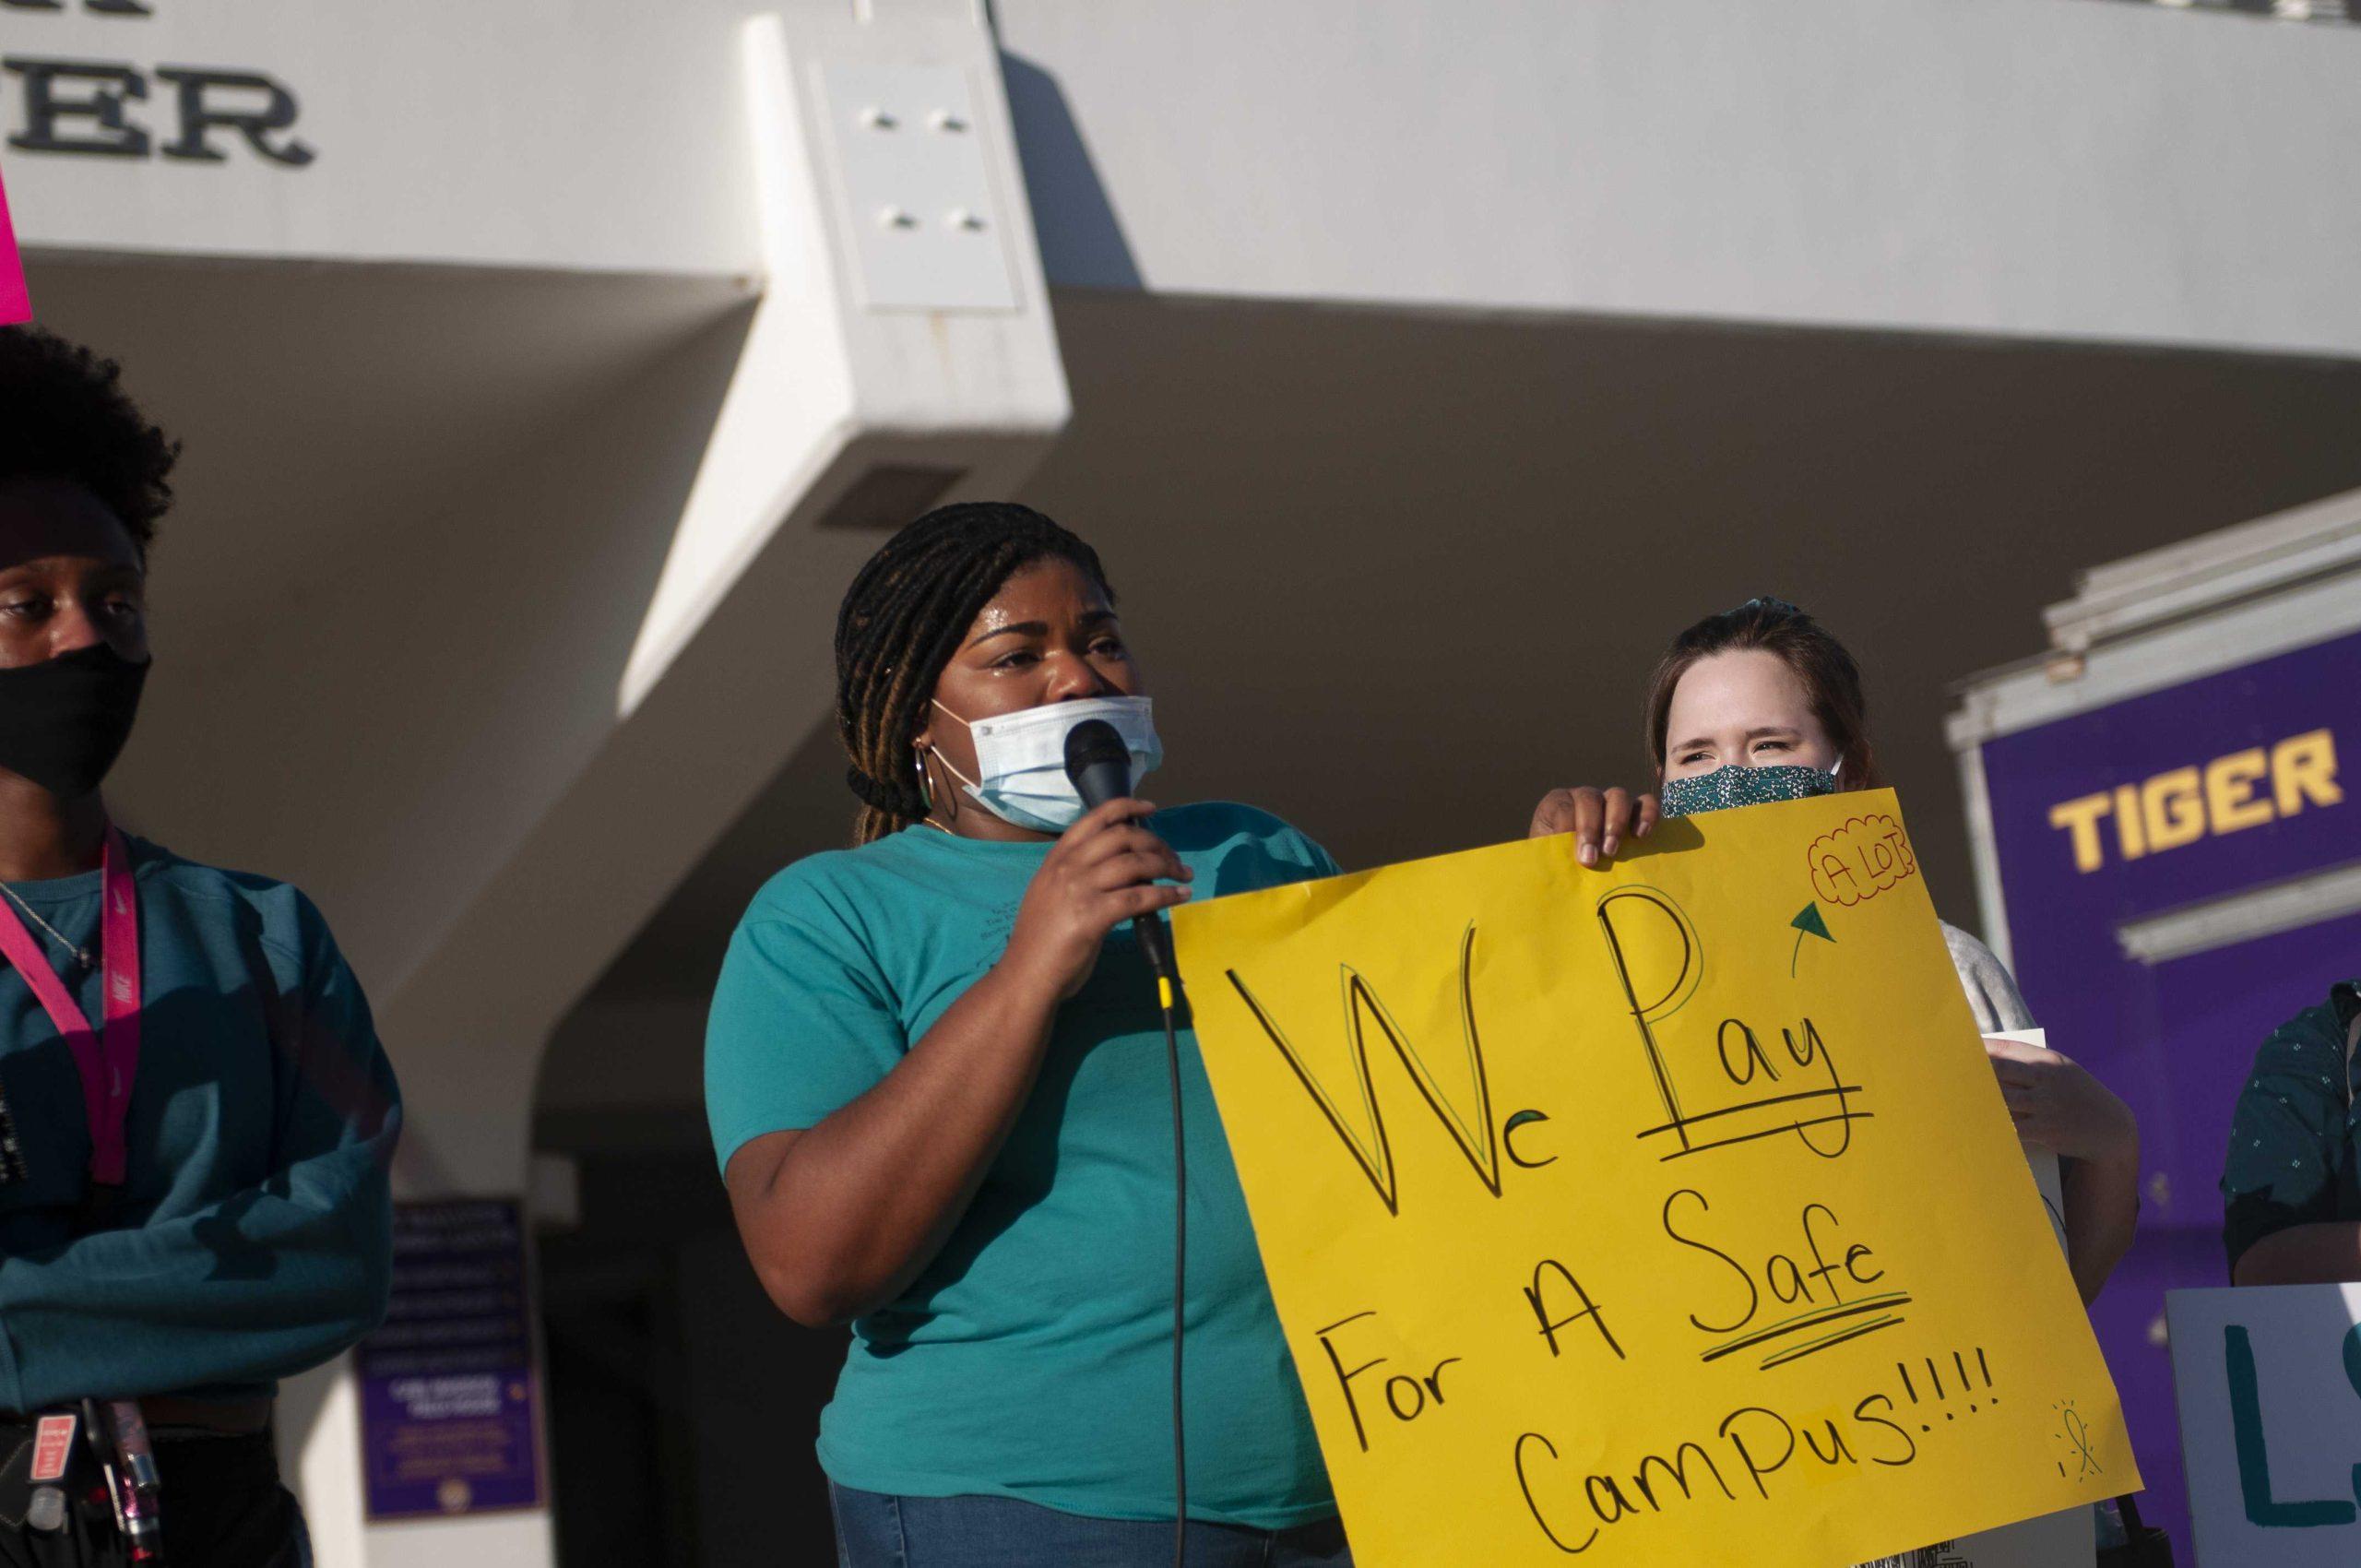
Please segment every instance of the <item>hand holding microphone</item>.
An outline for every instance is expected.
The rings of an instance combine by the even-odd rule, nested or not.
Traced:
[[[1062,835],[1031,881],[1009,942],[1008,960],[1045,974],[1058,999],[1072,997],[1090,977],[1107,932],[1127,918],[1141,931],[1144,950],[1161,979],[1173,979],[1168,935],[1157,915],[1190,897],[1188,886],[1161,885],[1160,882],[1188,883],[1194,875],[1164,841],[1138,824],[1156,808],[1130,795],[1130,755],[1115,729],[1102,720],[1086,720],[1069,734],[1066,744],[1067,767],[1087,809]]]
[[[1118,731],[1104,719],[1086,719],[1068,732],[1064,744],[1065,771],[1087,810],[1096,810],[1112,802],[1132,799],[1131,753]],[[1145,957],[1165,987],[1166,1005],[1179,980],[1166,928],[1153,907],[1134,917],[1133,924]],[[1177,875],[1185,881],[1191,874],[1168,848],[1143,828],[1133,830],[1155,842],[1177,871],[1158,872],[1158,875]]]

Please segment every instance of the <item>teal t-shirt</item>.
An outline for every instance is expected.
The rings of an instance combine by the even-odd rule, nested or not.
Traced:
[[[26,1179],[0,1186],[0,1410],[27,1411],[69,1398],[176,1393],[225,1397],[268,1394],[277,1380],[331,1359],[374,1326],[386,1313],[390,1270],[389,1163],[400,1123],[397,1090],[360,988],[314,907],[288,884],[196,864],[136,837],[129,841],[141,936],[141,1047],[126,1121],[126,1191],[101,1229],[78,1231],[90,1146],[80,1078],[69,1050],[25,980],[0,961],[0,1082],[20,1138]],[[100,952],[101,872],[8,885],[68,942]],[[90,1019],[101,1018],[101,971],[82,968],[34,923],[25,922]]]
[[[997,1494],[1095,1517],[1172,1518],[1169,1359],[1173,1179],[1166,1051],[1153,978],[1127,923],[1109,935],[1090,981],[1059,1010],[1039,1077],[1001,1152],[945,1247],[901,1298],[860,1320],[818,1442],[822,1466],[840,1485],[906,1495]],[[711,1010],[706,1066],[708,1118],[721,1165],[753,1136],[813,1125],[879,1082],[945,1010],[1002,956],[1026,890],[1050,845],[970,841],[919,826],[856,849],[816,854],[780,872],[756,896],[731,940]],[[1191,1516],[1275,1530],[1332,1515],[1335,1508],[1299,1383],[1268,1293],[1238,1178],[1191,1030],[1180,1032],[1188,1170],[1186,1406]],[[1161,813],[1148,823],[1194,872],[1197,900],[1335,873],[1324,850],[1275,817],[1237,804],[1207,803]]]

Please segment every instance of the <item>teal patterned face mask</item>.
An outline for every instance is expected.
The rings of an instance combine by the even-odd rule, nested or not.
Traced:
[[[1661,791],[1661,814],[1668,819],[1728,808],[1811,798],[1835,792],[1838,786],[1837,769],[1823,770],[1801,765],[1754,766],[1730,765],[1705,774],[1666,781]]]

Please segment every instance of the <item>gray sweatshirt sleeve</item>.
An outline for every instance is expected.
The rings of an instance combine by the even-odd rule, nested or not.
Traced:
[[[1942,929],[1954,968],[1982,1032],[2012,1031],[2036,1027],[2010,973],[1987,945],[1972,935],[1944,922]]]

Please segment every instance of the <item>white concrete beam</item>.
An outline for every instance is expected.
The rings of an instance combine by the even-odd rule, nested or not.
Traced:
[[[2261,27],[2241,18],[2070,0],[1002,0],[996,8],[1050,278],[1062,286],[1471,309],[1690,317],[2350,355],[2361,351],[2361,299],[2346,262],[2361,250],[2361,209],[2332,150],[2361,144],[2361,29]],[[96,104],[113,93],[138,156],[3,149],[22,239],[38,253],[90,250],[740,275],[762,270],[764,242],[744,194],[754,166],[741,95],[724,90],[753,0],[597,0],[486,6],[470,0],[153,1],[151,18],[89,13],[0,9],[0,54],[112,65],[129,77],[59,78],[56,96]],[[186,137],[181,88],[160,71],[188,59],[237,66],[283,85],[301,112],[290,129],[316,157],[293,168],[217,129],[219,163],[168,156]],[[30,76],[0,72],[0,117],[19,138],[29,130]],[[811,24],[858,26],[859,0],[793,6]],[[61,122],[67,136],[121,139],[86,113]],[[259,90],[218,89],[206,103],[252,107]]]
[[[996,8],[1051,278],[1062,285],[1187,294],[1836,326],[2361,354],[2361,291],[2352,288],[2350,257],[2361,254],[2361,201],[2333,150],[2361,145],[2361,30],[2255,26],[2246,18],[2062,0],[1405,0],[1375,7],[1351,1],[1001,0]]]

